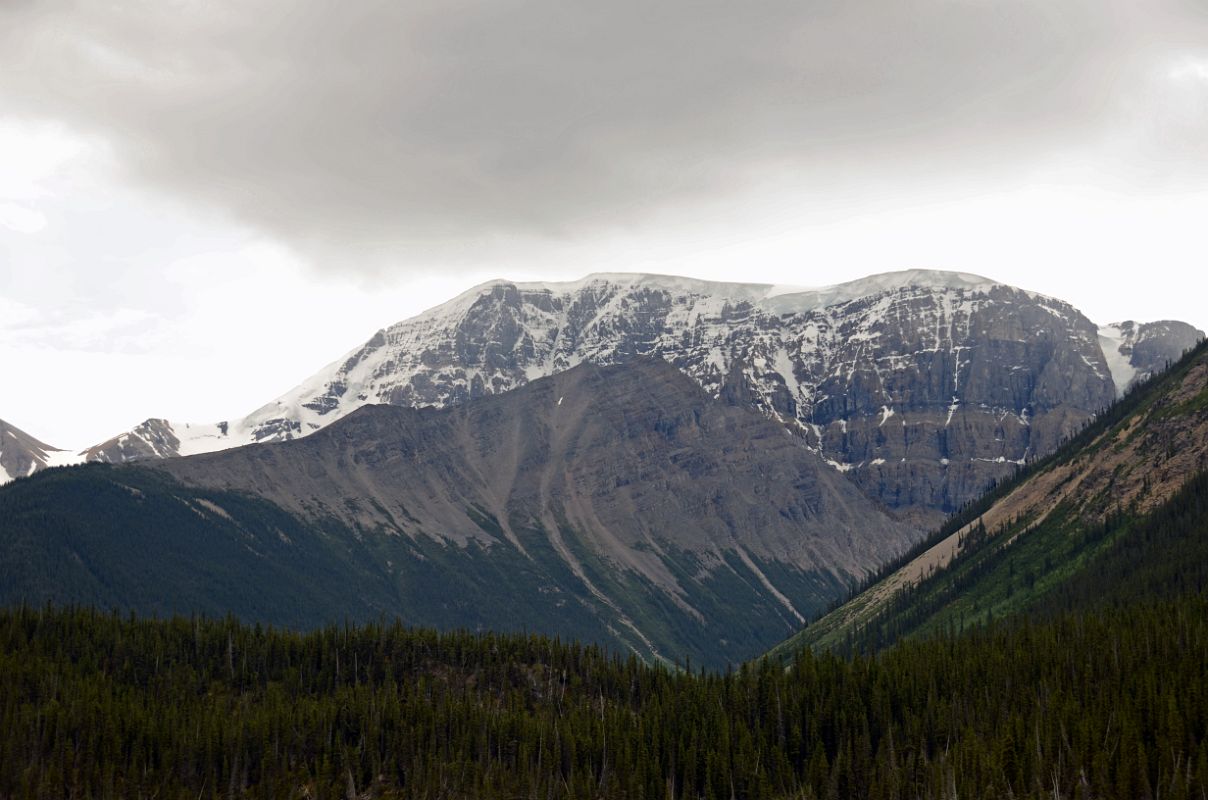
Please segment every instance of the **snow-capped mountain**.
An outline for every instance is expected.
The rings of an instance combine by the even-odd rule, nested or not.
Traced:
[[[1149,323],[1137,323],[1132,320],[1103,326],[1098,332],[1101,346],[1117,387],[1118,392],[1122,393],[1135,383],[1142,381],[1161,371],[1180,354],[1174,351],[1180,347],[1185,350],[1204,336],[1203,332],[1198,331],[1185,323],[1173,321],[1161,321]]]
[[[1068,303],[968,274],[911,269],[818,289],[708,281],[643,274],[598,274],[566,283],[488,282],[420,315],[389,327],[279,399],[238,420],[196,426],[155,419],[86,451],[89,460],[117,461],[191,454],[304,436],[368,403],[436,407],[509,390],[583,362],[616,363],[637,355],[655,355],[677,366],[713,395],[758,406],[806,438],[839,470],[851,472],[865,488],[891,506],[946,511],[959,506],[1017,463],[1049,450],[1137,378],[1175,357],[1203,335],[1183,323],[1121,324],[1099,328]]]
[[[81,462],[84,456],[48,445],[3,420],[0,420],[0,485],[20,477],[24,477],[44,468]]]

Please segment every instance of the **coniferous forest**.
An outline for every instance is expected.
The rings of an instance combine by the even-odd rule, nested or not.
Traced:
[[[125,618],[84,609],[7,611],[0,621],[0,797],[313,797],[504,798],[1025,797],[1202,798],[1208,786],[1208,602],[1197,594],[1105,612],[1066,612],[1045,621],[1004,623],[959,635],[904,642],[876,656],[799,653],[788,670],[768,659],[719,674],[654,667],[590,647],[525,636],[440,634],[383,624],[328,629],[306,635],[247,627],[232,620]]]

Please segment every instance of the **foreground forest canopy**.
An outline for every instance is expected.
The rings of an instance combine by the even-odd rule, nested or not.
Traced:
[[[1198,594],[1103,612],[1067,612],[1041,623],[1000,624],[955,637],[904,642],[877,656],[844,658],[801,651],[787,671],[769,660],[721,674],[653,667],[597,649],[535,637],[433,633],[379,623],[296,635],[206,619],[140,620],[86,610],[11,610],[0,616],[0,797],[349,797],[472,798],[1058,797],[1201,798],[1208,788],[1208,602]]]

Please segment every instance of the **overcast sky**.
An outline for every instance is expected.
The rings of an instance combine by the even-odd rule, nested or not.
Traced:
[[[90,2],[0,0],[0,417],[53,444],[78,449],[154,416],[205,422],[244,415],[383,328],[488,278],[571,279],[593,271],[658,271],[715,279],[822,285],[912,266],[969,271],[1067,299],[1096,320],[1180,318],[1208,329],[1208,2],[1201,0],[688,1],[368,2],[297,0]]]

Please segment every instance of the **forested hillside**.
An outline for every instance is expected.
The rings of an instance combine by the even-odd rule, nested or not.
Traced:
[[[136,620],[85,610],[11,610],[0,618],[0,797],[313,797],[502,798],[1028,797],[1199,798],[1208,790],[1208,604],[1201,593],[1099,613],[1061,615],[1044,622],[991,626],[966,635],[907,642],[869,659],[799,651],[788,672],[770,660],[723,674],[671,670],[609,655],[599,649],[533,637],[431,633],[378,624],[298,635],[203,619]]]
[[[772,651],[787,659],[797,647],[875,650],[903,637],[965,628],[1008,616],[1107,600],[1126,590],[1134,599],[1167,596],[1181,588],[1202,589],[1205,564],[1205,502],[1208,462],[1208,348],[1200,345],[1166,373],[1127,395],[1054,455],[1029,467],[967,508],[916,550],[886,568],[850,599]]]
[[[1208,473],[1199,473],[1176,496],[1148,514],[1116,513],[1094,526],[1077,525],[1063,515],[1014,542],[991,540],[981,527],[972,532],[977,549],[945,571],[929,577],[912,590],[898,593],[870,623],[846,630],[844,639],[831,638],[827,646],[842,652],[880,649],[904,637],[959,631],[1007,617],[1044,618],[1063,611],[1106,610],[1204,591],[1208,584]]]

